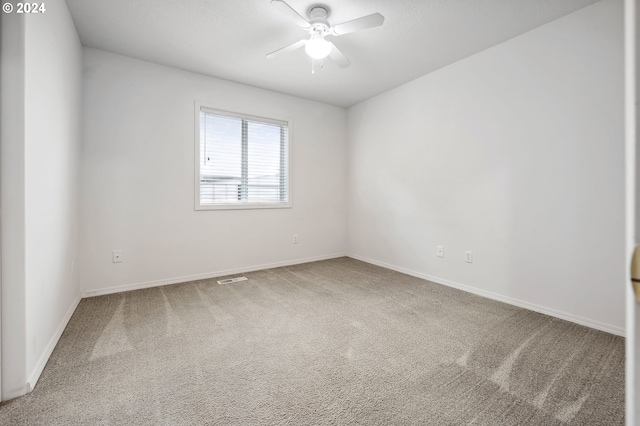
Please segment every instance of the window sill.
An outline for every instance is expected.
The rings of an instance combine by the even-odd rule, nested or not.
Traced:
[[[228,204],[206,205],[198,205],[194,207],[196,211],[224,210],[241,210],[264,209],[285,209],[292,208],[292,204],[290,203],[275,204],[259,203],[244,203],[242,204]]]

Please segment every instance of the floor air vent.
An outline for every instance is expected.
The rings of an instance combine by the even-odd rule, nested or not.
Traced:
[[[221,280],[217,280],[218,284],[229,284],[241,281],[249,280],[245,277],[238,277],[234,278]]]

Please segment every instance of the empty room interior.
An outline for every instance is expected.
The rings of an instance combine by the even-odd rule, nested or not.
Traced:
[[[0,424],[108,424],[625,425],[625,207],[624,0],[349,0],[172,0],[48,0],[36,3],[4,2],[2,15],[1,268]]]

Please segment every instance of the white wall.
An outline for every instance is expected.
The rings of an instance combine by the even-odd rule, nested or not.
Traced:
[[[624,332],[624,271],[623,32],[622,0],[605,0],[348,109],[349,254],[448,284],[614,332]],[[464,263],[464,250],[473,250],[474,263]],[[445,258],[435,257],[436,245],[445,245]]]
[[[65,2],[60,0],[47,4],[47,12],[36,19],[35,15],[25,18],[25,47],[26,51],[25,70],[25,133],[26,289],[27,313],[27,368],[30,384],[34,385],[57,341],[79,301],[79,283],[77,274],[72,273],[72,263],[77,259],[78,221],[78,185],[82,111],[81,104],[82,49],[75,27]]]
[[[339,108],[141,61],[93,49],[84,49],[84,140],[81,171],[81,261],[80,276],[83,293],[89,295],[180,281],[232,271],[237,271],[338,255],[346,253],[346,109]],[[261,116],[290,117],[293,123],[291,142],[292,208],[230,211],[194,211],[194,103],[196,99],[213,108]],[[124,261],[118,264],[111,263],[113,249],[122,249]],[[299,244],[292,244],[292,234],[299,234]]]
[[[2,400],[24,394],[27,390],[25,298],[25,265],[24,164],[24,59],[25,55],[24,42],[24,16],[3,14],[0,17],[2,28],[2,84],[1,88],[2,102],[2,140],[0,146],[0,190],[2,210],[1,221],[1,246],[2,252],[1,291],[1,351],[2,369],[0,373]]]
[[[3,264],[15,272],[6,281],[3,270],[2,398],[9,399],[33,389],[43,368],[78,302],[80,294],[77,273],[72,276],[71,263],[77,256],[77,228],[78,165],[80,149],[81,93],[81,45],[65,1],[57,0],[47,3],[46,14],[19,17],[15,14],[3,18],[3,25],[13,19],[20,19],[20,29],[2,40],[21,46],[15,52],[17,79],[6,84],[10,87],[10,96],[3,95],[3,124],[5,124],[5,106],[11,110],[10,115],[18,120],[9,124],[15,129],[6,140],[3,134],[3,155],[6,143],[12,156],[2,159],[2,168],[8,167],[10,175],[3,174],[3,232],[2,248]],[[6,329],[14,326],[15,330],[5,333]]]

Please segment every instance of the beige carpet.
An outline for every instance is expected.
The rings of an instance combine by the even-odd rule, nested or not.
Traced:
[[[622,425],[624,421],[624,342],[622,338],[483,298],[347,258],[247,273],[248,281],[225,285],[206,280],[86,299],[81,302],[46,367],[34,392],[0,406],[0,424],[23,425],[113,424],[320,425],[358,424],[367,425]]]

